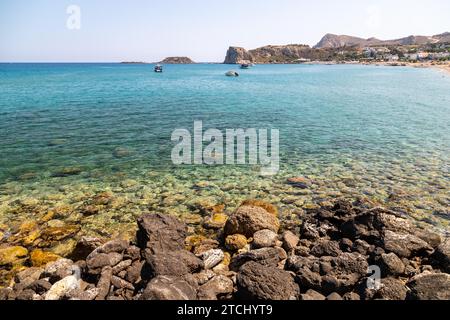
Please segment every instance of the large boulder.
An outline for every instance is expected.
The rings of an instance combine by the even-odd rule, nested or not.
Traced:
[[[407,285],[411,290],[409,297],[415,300],[450,300],[450,274],[442,273],[426,273],[415,276]]]
[[[287,272],[274,267],[264,266],[255,262],[248,262],[240,270],[237,276],[237,296],[242,299],[249,300],[295,300],[299,298],[300,291],[299,287],[295,282],[291,274]]]
[[[383,238],[384,248],[388,251],[396,254],[400,257],[408,258],[413,255],[432,251],[432,248],[423,240],[413,235],[404,233],[396,233],[389,230],[385,230]]]
[[[165,251],[146,249],[144,254],[147,264],[149,267],[153,276],[182,276],[188,274],[197,272],[202,269],[203,269],[204,265],[203,261],[190,252],[185,250]]]
[[[149,214],[141,216],[138,220],[138,227],[137,238],[139,247],[142,249],[150,248],[155,250],[170,251],[178,250],[184,248],[184,245],[187,234],[187,229],[186,225],[177,219],[171,216],[162,214]]]
[[[252,237],[255,232],[266,229],[270,230],[276,233],[278,232],[280,225],[277,217],[264,209],[260,207],[256,206],[241,206],[230,216],[225,226],[225,235],[243,234],[247,237]]]
[[[196,300],[197,296],[195,288],[186,281],[181,278],[172,276],[158,276],[149,282],[140,299],[143,300]]]

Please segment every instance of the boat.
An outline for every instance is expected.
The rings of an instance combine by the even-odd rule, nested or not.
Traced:
[[[250,64],[241,64],[240,68],[243,69],[249,69],[250,68]]]
[[[162,73],[163,72],[163,68],[162,65],[158,64],[154,67],[154,72],[158,73]]]
[[[225,75],[229,77],[239,77],[239,75],[236,71],[230,70],[232,71],[228,71]]]

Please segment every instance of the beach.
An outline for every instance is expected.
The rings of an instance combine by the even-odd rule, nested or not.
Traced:
[[[0,283],[7,297],[45,299],[50,287],[32,289],[20,284],[32,270],[39,272],[49,263],[68,257],[72,261],[58,262],[70,269],[78,260],[84,280],[92,276],[96,279],[82,289],[82,299],[112,282],[115,289],[99,296],[132,299],[151,282],[130,277],[135,267],[165,259],[143,254],[149,248],[136,237],[142,216],[150,213],[177,218],[183,231],[174,237],[181,240],[172,248],[185,258],[191,268],[185,273],[225,283],[227,289],[215,296],[249,295],[261,299],[261,294],[250,290],[245,279],[253,277],[250,270],[239,283],[227,263],[262,253],[261,261],[284,261],[279,278],[284,280],[287,272],[294,272],[303,282],[305,274],[316,273],[315,264],[362,263],[351,283],[339,284],[331,292],[320,285],[304,284],[302,294],[311,289],[325,297],[335,293],[342,298],[365,298],[355,287],[365,278],[360,269],[386,254],[395,253],[410,271],[388,271],[395,286],[417,281],[414,277],[428,270],[434,272],[442,270],[442,257],[433,255],[448,237],[448,152],[449,80],[428,68],[401,68],[352,65],[258,65],[232,79],[224,76],[230,65],[188,65],[166,66],[163,75],[154,74],[152,66],[119,64],[53,65],[26,65],[2,65],[0,130],[4,138],[0,144],[2,171],[0,175]],[[261,176],[260,166],[207,165],[177,166],[171,160],[173,129],[191,130],[196,120],[203,120],[204,129],[271,128],[280,130],[280,172],[273,177]],[[415,237],[408,248],[385,247],[383,231],[394,238],[405,231],[386,225],[363,238],[349,233],[342,225],[380,206],[389,219],[405,218]],[[250,231],[225,228],[226,223],[241,207],[249,207],[263,215],[277,211],[271,225],[249,227]],[[264,230],[272,240],[255,254],[254,233]],[[344,268],[339,274],[328,272],[318,273],[325,286],[328,276],[343,280],[350,271]],[[221,267],[212,274],[204,267],[209,258],[220,260]],[[306,266],[295,264],[295,258],[312,252],[316,252]],[[287,281],[286,292],[300,299],[295,285]],[[307,241],[286,248],[290,235]],[[330,219],[339,209],[339,203],[346,203],[342,213],[345,218]],[[118,238],[125,242],[104,247],[105,243]],[[342,253],[350,260],[342,262],[332,258]],[[58,275],[49,282],[51,286],[66,278]],[[46,273],[41,272],[32,282],[43,280]],[[314,248],[316,240],[324,241],[323,248]],[[163,250],[163,256],[182,259]],[[211,298],[211,292],[202,291],[203,298]],[[430,234],[423,241],[420,229]],[[112,258],[104,265],[96,259]],[[316,223],[311,230],[305,230],[309,223]],[[281,294],[270,298],[290,298]]]

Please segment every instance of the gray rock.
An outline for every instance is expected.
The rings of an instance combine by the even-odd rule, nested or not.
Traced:
[[[45,300],[61,300],[66,294],[72,290],[79,289],[80,283],[79,285],[79,280],[74,276],[69,276],[52,285],[52,286],[46,294],[45,296]]]
[[[274,232],[272,230],[264,229],[265,230],[261,230],[254,233],[253,238],[252,247],[256,249],[258,249],[268,247],[272,247],[276,246],[278,239],[278,235]]]
[[[450,300],[450,274],[442,273],[425,273],[413,277],[407,285],[411,290],[409,298],[417,300]]]
[[[384,247],[387,251],[393,252],[400,257],[410,258],[413,255],[428,251],[429,252],[433,250],[426,242],[419,238],[413,235],[409,234],[396,233],[389,230],[385,230],[383,239]]]
[[[225,276],[221,275],[217,275],[210,280],[199,288],[198,293],[198,298],[201,300],[217,300],[219,296],[228,295],[233,293],[234,284],[232,280]]]
[[[62,279],[71,275],[73,275],[74,271],[74,264],[72,260],[66,259],[60,259],[58,260],[47,264],[44,270],[43,275],[44,278],[50,278],[50,282],[54,283]]]
[[[211,269],[213,268],[222,262],[224,258],[224,253],[222,250],[218,249],[211,249],[201,254],[201,256],[204,262],[204,268],[207,269]]]
[[[266,229],[270,230],[277,233],[279,228],[279,222],[277,217],[273,214],[268,212],[264,209],[260,207],[252,206],[241,206],[230,216],[226,223],[224,231],[225,235],[242,234],[249,238],[253,236],[255,232]]]
[[[295,283],[291,274],[283,270],[273,267],[265,266],[255,262],[249,262],[242,266],[237,276],[237,294],[239,298],[247,300],[294,300],[298,299],[300,293],[299,286]]]
[[[178,277],[170,276],[159,276],[155,278],[148,284],[141,297],[141,300],[197,300],[197,295],[195,290],[189,283],[182,279]]]

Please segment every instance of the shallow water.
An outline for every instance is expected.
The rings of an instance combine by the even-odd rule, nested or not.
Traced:
[[[259,65],[249,70],[242,70],[240,78],[227,78],[223,74],[232,67],[224,65],[166,65],[164,74],[155,74],[150,65],[84,64],[0,64],[0,223],[12,228],[28,218],[38,219],[51,210],[64,211],[58,218],[82,225],[82,233],[109,236],[133,229],[135,216],[147,211],[160,211],[178,215],[193,226],[197,226],[205,214],[203,208],[223,203],[229,213],[245,198],[261,198],[275,203],[281,208],[284,222],[295,221],[301,211],[338,197],[353,199],[361,197],[401,211],[442,230],[449,230],[450,179],[449,170],[450,136],[450,76],[437,70],[400,67],[295,65]],[[170,139],[173,129],[186,128],[192,132],[194,120],[202,120],[205,129],[274,128],[280,130],[280,173],[272,177],[261,177],[258,166],[173,166],[170,157],[173,144]],[[79,212],[97,193],[108,191],[112,200],[95,215],[86,217]],[[285,179],[299,176],[308,177],[313,183],[309,189],[300,190],[288,185]],[[61,177],[60,172],[69,168],[71,174]]]

